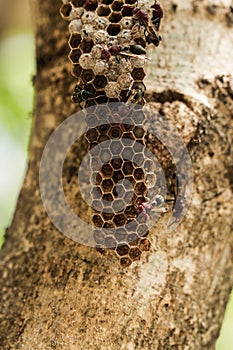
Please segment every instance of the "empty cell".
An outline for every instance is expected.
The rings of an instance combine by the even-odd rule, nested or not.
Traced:
[[[107,80],[105,76],[103,75],[97,75],[95,78],[93,83],[95,88],[98,89],[104,89],[107,84]]]
[[[120,22],[120,21],[122,18],[122,14],[119,12],[112,12],[108,18],[111,23],[116,23]]]
[[[95,230],[93,236],[94,239],[97,244],[99,244],[103,245],[105,240],[105,236],[103,232],[98,230]]]
[[[129,175],[133,173],[134,167],[133,163],[131,162],[124,162],[123,167],[122,169],[124,174],[127,175]]]
[[[105,238],[105,246],[108,248],[115,248],[117,245],[117,243],[114,237],[112,236],[108,236],[106,237]]]
[[[109,136],[112,138],[120,138],[122,134],[122,128],[121,130],[120,126],[115,126],[111,127],[111,128],[109,132]]]
[[[112,155],[119,155],[121,152],[123,148],[122,144],[120,142],[116,141],[113,140],[110,145],[110,151]]]
[[[79,78],[81,75],[82,71],[82,67],[78,64],[74,64],[73,66],[72,64],[72,75],[77,78]]]
[[[120,256],[122,256],[127,255],[130,249],[130,247],[128,245],[124,244],[119,246],[118,246],[116,250],[116,253]]]
[[[120,260],[120,262],[121,266],[125,268],[130,266],[132,264],[132,260],[128,257],[122,257]]]
[[[142,81],[143,80],[145,76],[145,72],[144,72],[143,68],[134,68],[131,74],[134,80],[138,81]]]
[[[75,49],[71,51],[69,55],[70,56],[68,56],[72,63],[79,63],[79,59],[82,54],[81,50],[79,49]],[[81,64],[82,68],[84,67]]]
[[[113,169],[110,164],[104,164],[101,169],[101,174],[102,172],[103,176],[107,177],[111,177],[113,174]]]
[[[97,141],[96,140],[98,135],[97,130],[93,128],[94,129],[90,129],[87,131],[85,136],[88,141],[91,142]]]
[[[110,6],[106,6],[102,5],[98,7],[97,12],[98,16],[103,16],[105,17],[109,15],[111,11],[109,7]]]
[[[74,49],[78,48],[79,44],[80,45],[82,38],[80,34],[76,33],[72,33],[69,39],[69,42],[68,42],[71,49]]]
[[[121,169],[123,161],[121,158],[115,158],[111,160],[111,164],[113,168],[113,169],[117,170]]]
[[[113,1],[112,5],[111,6],[112,11],[121,11],[123,3],[123,1]]]
[[[104,222],[100,215],[95,214],[94,216],[93,214],[92,220],[95,226],[98,227],[103,227],[104,223]]]
[[[90,53],[92,50],[94,44],[92,40],[83,40],[80,45],[80,49],[81,49],[83,53]]]
[[[132,247],[129,252],[129,256],[133,261],[140,260],[141,255],[141,251],[140,249],[136,247]]]
[[[115,171],[113,175],[113,181],[116,183],[123,179],[124,179],[124,175],[123,175],[122,171],[118,170],[120,171]]]
[[[83,70],[82,75],[81,74],[83,82],[86,83],[90,83],[94,78],[94,74],[92,70]]]
[[[107,27],[107,31],[109,35],[114,36],[118,35],[120,33],[121,29],[120,25],[118,24],[111,24]]]
[[[148,239],[144,238],[146,239],[142,239],[140,240],[139,249],[142,251],[149,251],[151,246],[151,243]]]
[[[114,222],[116,226],[123,226],[127,221],[127,219],[125,215],[123,214],[116,214],[113,220],[113,222]]]
[[[110,179],[106,179],[102,181],[101,187],[104,192],[111,192],[113,188],[113,181]]]

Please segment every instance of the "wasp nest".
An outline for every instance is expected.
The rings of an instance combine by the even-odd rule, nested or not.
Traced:
[[[70,51],[69,58],[72,64],[72,74],[77,80],[71,100],[82,108],[89,107],[86,119],[88,130],[85,136],[90,146],[93,190],[92,194],[93,221],[95,228],[94,237],[97,247],[100,251],[107,247],[115,250],[120,259],[123,266],[129,266],[134,260],[139,260],[142,252],[150,249],[150,243],[148,239],[147,212],[155,205],[161,206],[161,203],[148,203],[146,199],[147,187],[144,170],[148,161],[143,151],[145,143],[145,132],[143,128],[144,116],[143,111],[145,86],[143,82],[145,75],[144,66],[147,59],[146,48],[148,44],[159,45],[161,38],[158,31],[163,12],[157,1],[115,0],[63,0],[63,4],[60,10],[62,17],[70,22],[69,26],[70,36],[69,41]],[[111,102],[115,102],[113,108]]]

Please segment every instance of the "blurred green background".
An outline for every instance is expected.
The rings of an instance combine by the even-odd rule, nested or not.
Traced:
[[[4,229],[9,225],[12,218],[20,188],[25,174],[28,154],[27,150],[29,139],[31,124],[31,114],[33,102],[33,90],[31,81],[35,70],[34,43],[29,5],[27,0],[15,1],[17,0],[0,0],[0,170],[0,247],[4,240]],[[224,322],[222,328],[220,337],[217,343],[216,350],[233,350],[233,292],[226,311]],[[5,7],[9,6],[9,2],[12,9],[11,18],[5,15]]]

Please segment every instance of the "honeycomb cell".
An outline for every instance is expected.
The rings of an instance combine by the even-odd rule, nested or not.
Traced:
[[[117,37],[120,45],[121,44],[129,43],[131,40],[132,39],[131,30],[125,29],[120,32],[120,31],[116,34],[115,35],[119,34],[118,35]],[[132,61],[136,59],[132,59],[131,61]],[[108,29],[110,27],[109,25]]]
[[[82,38],[80,34],[76,33],[72,33],[69,40],[69,44],[71,49],[75,49],[78,48],[79,44],[80,45]]]
[[[145,193],[146,193],[147,190],[147,186],[145,185],[143,181],[142,182],[138,182],[135,187],[135,193],[139,195]]]
[[[111,11],[109,7],[110,6],[106,6],[102,5],[104,6],[99,6],[97,10],[98,17],[99,16],[107,17],[110,13]]]
[[[109,134],[109,136],[114,139],[115,138],[120,138],[122,135],[122,128],[121,130],[120,126],[116,126],[118,125],[114,126],[110,129]]]
[[[123,209],[125,205],[124,201],[120,199],[116,199],[113,203],[112,208],[114,211],[114,212],[118,212]]]
[[[140,260],[141,255],[141,251],[140,249],[136,247],[132,247],[131,249],[130,247],[129,256],[133,261]]]
[[[106,124],[103,124],[99,126],[98,129],[101,135],[108,133],[109,129],[110,129],[110,125]]]
[[[95,63],[93,70],[96,75],[102,75],[107,73],[107,64],[103,61],[99,61]]]
[[[95,78],[93,83],[95,88],[98,90],[101,89],[101,90],[105,88],[107,84],[107,80],[105,76],[103,75],[97,75]]]
[[[84,5],[86,1],[87,0],[71,0],[71,3],[76,7],[80,7],[84,6]]]
[[[146,239],[141,239],[140,242],[139,247],[141,251],[149,251],[151,247],[151,243],[148,239],[144,238]]]
[[[97,211],[102,212],[103,208],[103,205],[101,200],[93,200],[92,203],[92,208],[96,210]]]
[[[134,169],[133,175],[134,177],[137,181],[144,180],[144,176],[145,176],[142,168],[136,168],[138,169]]]
[[[96,107],[95,113],[97,118],[101,120],[102,119],[107,120],[108,116],[110,112],[109,113],[109,109],[107,105],[106,106],[102,105],[100,105]]]
[[[115,225],[119,227],[119,226],[123,226],[126,222],[127,219],[125,215],[123,214],[116,214],[114,217],[113,222]]]
[[[95,31],[94,27],[90,24],[86,24],[82,26],[82,30],[81,33],[83,37],[83,39],[88,40],[92,40],[94,36],[95,32]]]
[[[101,143],[109,140],[109,138],[107,134],[105,135],[100,135],[98,138],[98,142]]]
[[[137,232],[140,237],[146,237],[148,234],[149,233],[148,226],[145,222],[144,224],[140,224],[138,228]]]
[[[123,148],[122,144],[118,141],[115,141],[113,140],[110,145],[110,150],[111,154],[115,156],[120,154]]]
[[[117,81],[121,89],[130,89],[131,86],[133,82],[133,79],[130,73],[125,73],[127,74],[121,74],[118,79],[118,81]]]
[[[139,235],[135,232],[133,233],[128,234],[128,238],[127,240],[129,243],[129,245],[134,246],[138,243],[139,239]]]
[[[120,171],[115,171],[113,175],[113,179],[115,183],[119,182],[119,181],[124,179],[124,175],[123,175],[122,171],[118,170]]]
[[[106,85],[105,89],[106,95],[110,98],[114,98],[119,96],[120,94],[121,89],[120,88],[118,83],[114,82],[110,82]]]
[[[109,100],[107,96],[103,94],[105,94],[105,91],[104,93],[96,98],[97,105],[98,104],[104,104],[109,102]]]
[[[79,59],[82,53],[81,53],[80,49],[75,49],[71,51],[68,57],[69,57],[70,61],[75,64],[75,63],[79,63]]]
[[[111,160],[111,164],[114,170],[120,170],[122,166],[123,162],[124,161],[120,158],[115,158]]]
[[[104,223],[103,219],[102,219],[101,215],[94,214],[96,215],[93,215],[92,219],[95,226],[100,228],[103,227]]]
[[[134,134],[136,139],[138,139],[143,138],[145,134],[145,130],[141,127],[135,127],[133,130],[133,134]]]
[[[89,11],[85,11],[82,16],[81,19],[84,24],[93,24],[95,22],[96,18],[96,14],[93,12]]]
[[[105,236],[103,232],[98,230],[95,230],[93,235],[94,241],[98,244],[104,245],[105,240]]]
[[[111,24],[107,27],[107,31],[109,35],[114,36],[115,36],[120,33],[121,29],[120,25],[118,24]]]
[[[81,75],[82,71],[82,67],[78,64],[74,64],[72,67],[72,75],[77,78],[79,78]]]
[[[145,120],[145,116],[143,112],[143,111],[140,110],[138,111],[135,110],[134,113],[134,118],[135,124],[143,124],[143,123]]]
[[[123,1],[116,1],[118,0],[114,1],[113,2],[111,6],[112,11],[121,11],[123,5]]]
[[[109,248],[115,248],[117,246],[117,242],[113,236],[109,236],[105,237],[105,246]]]
[[[95,11],[98,6],[98,0],[89,0],[85,2],[84,7],[87,11]]]
[[[121,28],[124,29],[131,29],[133,26],[133,21],[132,17],[123,17],[120,22]]]
[[[132,260],[128,257],[122,257],[120,260],[120,262],[121,266],[125,268],[130,266],[132,264]]]
[[[127,233],[125,229],[123,228],[116,228],[115,233],[115,239],[116,239],[118,243],[126,242],[128,234]]]
[[[98,26],[98,28],[102,29],[106,29],[109,24],[109,22],[107,18],[103,17],[98,17],[96,21],[96,22]]]
[[[104,213],[103,211],[102,216],[105,221],[111,221],[113,219],[114,215],[114,213],[110,212],[109,213],[105,212]],[[107,235],[110,233],[106,232],[106,236]],[[111,208],[111,206],[108,207]],[[106,231],[105,229],[104,232]],[[106,208],[105,209],[106,211]]]
[[[96,140],[98,136],[97,130],[94,128],[92,129],[90,129],[87,131],[85,136],[86,138],[90,143],[96,141]]]
[[[114,223],[112,221],[108,221],[104,223],[104,228],[109,229],[114,228]],[[110,248],[111,246],[112,245],[107,246]],[[109,244],[111,244],[110,242]]]
[[[125,147],[122,152],[122,155],[123,159],[127,159],[128,160],[133,158],[133,151],[132,147]]]
[[[103,180],[103,181],[101,185],[101,189],[102,188],[104,192],[111,192],[113,188],[113,181],[110,179],[107,179]]]
[[[93,36],[93,40],[95,44],[100,44],[100,45],[108,41],[109,37],[109,34],[104,30],[100,30],[96,32],[95,32]]]
[[[143,68],[134,68],[131,74],[133,79],[136,81],[141,81],[143,80],[145,76],[145,72],[144,72]]]
[[[121,13],[113,12],[108,18],[111,23],[116,23],[120,22],[121,18],[122,20],[122,15]]]
[[[84,11],[84,9],[82,8],[72,8],[71,12],[70,13],[70,20],[79,19],[80,19]]]
[[[142,166],[144,162],[144,157],[140,152],[139,154],[135,154],[133,158],[133,162],[138,166]]]
[[[119,256],[123,256],[128,254],[129,253],[130,247],[128,245],[124,244],[125,245],[121,245],[117,247],[116,251]]]
[[[111,202],[113,201],[113,197],[112,194],[108,193],[107,194],[103,194],[102,199],[106,201]]]
[[[69,25],[69,30],[71,34],[74,33],[80,33],[82,28],[82,23],[81,19],[74,19],[76,20],[72,20]]]
[[[83,53],[90,53],[92,49],[94,44],[92,40],[83,40],[80,45],[80,49],[81,49]]]
[[[71,4],[67,3],[69,4],[62,4],[61,8],[60,9],[60,13],[63,19],[68,20],[70,20],[70,15],[72,8]]]
[[[86,117],[86,122],[88,127],[95,127],[97,124],[97,116],[94,114],[88,113]]]
[[[110,164],[104,164],[102,168],[101,167],[101,171],[104,177],[112,177],[113,173],[113,169]]]
[[[83,70],[82,75],[81,74],[83,82],[86,84],[86,83],[90,83],[94,78],[94,74],[92,70]]]
[[[122,169],[125,176],[128,175],[132,174],[134,169],[134,166],[132,162],[130,161],[126,161],[125,163],[124,161],[123,167]]]
[[[128,219],[129,218],[135,218],[137,214],[138,214],[136,209],[134,205],[129,205],[124,211],[124,212]],[[126,201],[125,198],[124,201]],[[133,196],[133,193],[132,194]]]

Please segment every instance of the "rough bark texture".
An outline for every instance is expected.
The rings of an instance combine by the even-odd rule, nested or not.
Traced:
[[[109,349],[161,349],[213,349],[216,341],[233,281],[232,191],[233,187],[232,144],[233,86],[232,78],[229,74],[233,69],[229,54],[232,50],[230,3],[218,1],[216,7],[207,7],[212,3],[204,1],[176,1],[177,7],[170,1],[164,1],[163,5],[166,15],[162,30],[164,34],[164,46],[155,51],[156,58],[147,69],[152,79],[148,80],[148,98],[154,106],[156,112],[166,116],[177,127],[189,149],[193,164],[194,192],[188,214],[175,231],[167,234],[162,219],[151,234],[153,248],[139,261],[126,270],[120,267],[116,258],[103,257],[94,249],[76,244],[57,231],[48,218],[41,202],[38,181],[40,159],[47,139],[55,128],[74,111],[70,99],[73,83],[67,58],[67,44],[68,32],[59,15],[60,0],[53,1],[35,1],[36,25],[36,50],[38,71],[35,81],[36,96],[33,131],[31,139],[29,166],[11,226],[7,231],[5,244],[1,252],[1,272],[0,287],[2,300],[0,345],[2,349]],[[75,179],[72,174],[85,153],[85,143],[75,146],[68,156],[64,173],[64,186],[70,203],[85,213],[86,207],[79,204]],[[155,146],[152,138],[148,145],[152,151]]]

